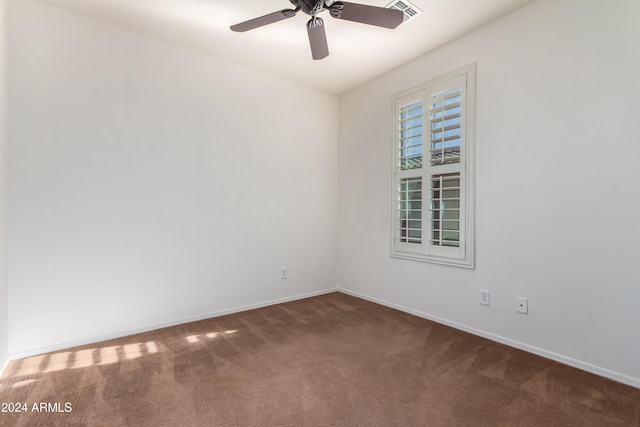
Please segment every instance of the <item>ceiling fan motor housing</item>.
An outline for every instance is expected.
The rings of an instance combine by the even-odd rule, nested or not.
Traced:
[[[300,8],[304,13],[311,16],[315,16],[319,13],[323,11],[328,9],[336,0],[289,0],[296,8]]]

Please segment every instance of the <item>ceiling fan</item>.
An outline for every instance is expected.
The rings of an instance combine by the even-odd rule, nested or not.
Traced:
[[[323,19],[316,16],[327,9],[333,18],[345,20],[391,29],[396,28],[403,20],[404,14],[400,10],[332,0],[289,0],[296,8],[281,10],[231,26],[230,29],[236,32],[243,32],[255,29],[270,24],[294,17],[301,10],[312,18],[306,23],[313,60],[319,60],[328,57],[329,53]]]

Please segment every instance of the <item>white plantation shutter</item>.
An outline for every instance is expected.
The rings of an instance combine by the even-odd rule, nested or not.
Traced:
[[[432,245],[441,246],[460,247],[460,215],[461,211],[460,194],[460,173],[453,173],[444,175],[433,175],[430,179],[431,184],[430,189],[430,241]]]
[[[398,236],[401,243],[422,244],[422,234],[423,230],[422,223],[422,206],[423,200],[422,177],[413,177],[409,178],[402,178],[400,182],[398,206]]]
[[[458,87],[444,92],[435,94],[431,96],[430,105],[430,160],[432,165],[436,165],[455,162],[460,162],[461,128],[461,112],[462,88]]]
[[[394,246],[407,252],[420,253],[424,237],[423,210],[424,204],[422,168],[423,164],[423,151],[425,114],[424,101],[421,93],[413,93],[398,99],[395,103],[395,131],[394,140],[396,144],[394,155],[395,162],[394,166],[396,178],[394,185]]]
[[[407,105],[400,106],[399,128],[398,128],[400,143],[399,149],[400,151],[400,169],[404,170],[418,168],[422,168],[423,132],[423,103],[421,99],[420,101],[412,102]]]
[[[392,256],[473,268],[473,162],[472,153],[473,103],[475,87],[475,64],[426,83],[406,94],[394,97],[394,151],[393,238]]]

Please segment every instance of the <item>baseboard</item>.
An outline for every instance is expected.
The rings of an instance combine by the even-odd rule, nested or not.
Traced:
[[[57,351],[123,337],[187,323],[255,309],[264,307],[303,299],[335,292],[339,290],[336,287],[324,290],[297,295],[289,297],[261,302],[237,307],[173,320],[143,327],[126,330],[110,334],[102,335],[55,345],[20,352],[10,353],[9,358],[5,364],[5,368],[9,361]]]
[[[448,326],[460,330],[531,353],[547,358],[572,367],[640,389],[640,379],[632,377],[587,363],[514,340],[468,326],[426,313],[356,292],[346,289],[338,287],[339,292],[392,308]]]

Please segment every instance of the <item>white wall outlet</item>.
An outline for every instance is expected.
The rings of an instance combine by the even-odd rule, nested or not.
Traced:
[[[490,304],[490,291],[486,290],[480,290],[480,296],[479,303],[483,305],[489,306]]]
[[[288,268],[282,268],[281,271],[281,279],[288,279]]]
[[[528,299],[526,298],[521,297],[517,297],[517,312],[525,314],[528,314]]]

